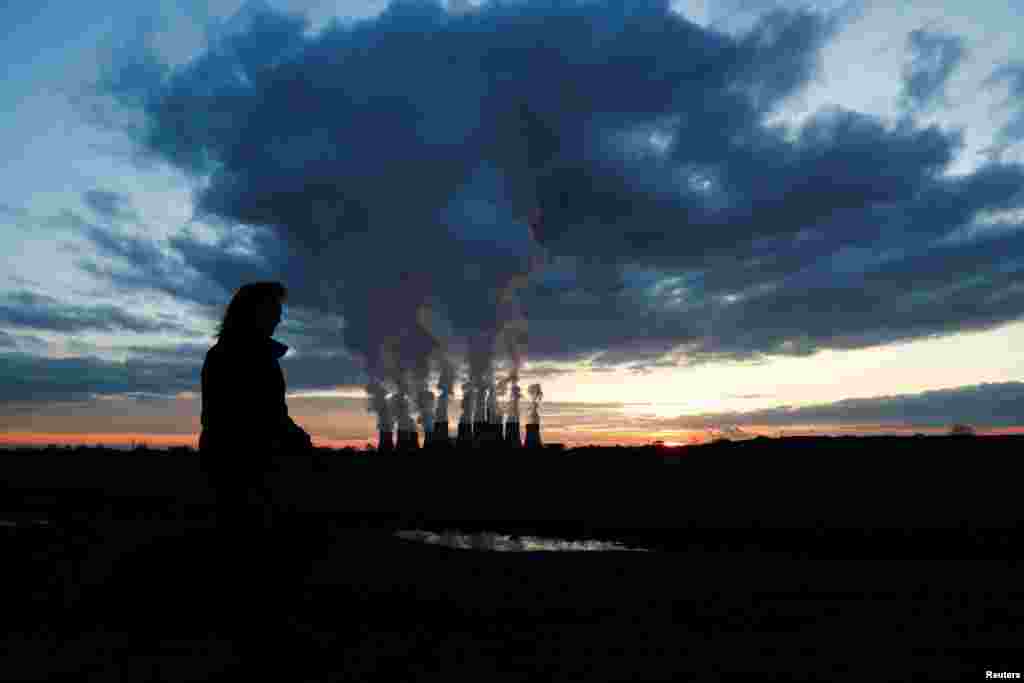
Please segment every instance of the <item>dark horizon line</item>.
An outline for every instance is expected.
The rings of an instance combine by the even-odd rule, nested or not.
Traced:
[[[964,434],[949,433],[929,434],[920,432],[908,435],[892,434],[843,434],[839,435],[817,434],[800,434],[769,436],[765,435],[737,439],[722,437],[699,443],[686,443],[675,445],[666,445],[663,439],[643,444],[591,444],[569,447],[560,442],[547,442],[541,448],[555,447],[567,451],[589,449],[647,449],[660,447],[665,450],[678,450],[711,446],[721,443],[739,443],[755,441],[819,440],[886,439],[906,440],[925,439],[1007,439],[1024,438],[1024,434],[986,434],[982,433]],[[197,447],[186,445],[154,447],[142,443],[122,446],[102,444],[0,444],[0,451],[26,450],[31,451],[64,450],[110,450],[130,452],[137,450],[155,452],[175,452],[180,451],[199,452]],[[351,451],[355,453],[377,452],[378,448],[368,441],[366,445],[373,448],[348,446],[339,448],[324,446],[314,446],[313,451]],[[416,450],[430,452],[429,448],[420,447]],[[453,437],[449,440],[454,444],[457,440]]]

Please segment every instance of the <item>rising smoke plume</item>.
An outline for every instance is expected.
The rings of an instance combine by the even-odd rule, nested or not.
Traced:
[[[520,410],[519,405],[521,398],[521,390],[518,384],[513,384],[511,390],[511,397],[508,414],[509,418],[518,423],[520,416]]]
[[[488,421],[488,415],[487,411],[489,403],[489,397],[490,383],[484,378],[477,387],[476,398],[475,420],[479,422],[484,422]]]
[[[493,379],[488,388],[487,416],[487,421],[492,424],[500,422],[500,415],[498,411],[498,394],[497,383]]]
[[[462,413],[459,422],[472,424],[474,420],[474,399],[475,390],[472,382],[466,382],[462,384],[462,391],[463,395],[462,402]]]
[[[436,408],[436,422],[448,422],[448,405],[450,398],[452,388],[455,378],[455,373],[453,365],[447,357],[442,357],[440,363],[440,373],[437,385],[438,392],[438,396]]]
[[[391,396],[391,414],[397,424],[398,431],[415,431],[415,423],[409,411],[408,396],[401,389]]]
[[[543,398],[543,394],[540,383],[530,385],[528,390],[532,401],[530,419],[531,424],[540,424],[539,403]]]
[[[428,432],[432,430],[434,421],[435,397],[428,387],[428,381],[430,369],[430,351],[426,351],[417,355],[410,374],[412,382],[412,396],[415,402],[418,414],[418,422]]]
[[[501,422],[502,409],[503,400],[508,391],[508,386],[509,378],[505,377],[497,381],[495,388],[495,403],[494,412],[492,416],[492,422],[499,423]]]
[[[366,388],[369,395],[368,408],[371,412],[375,412],[378,417],[378,430],[389,431],[393,430],[393,421],[388,400],[388,393],[383,385],[375,381],[371,381]]]
[[[434,422],[434,407],[435,397],[434,393],[428,390],[424,390],[418,396],[418,401],[420,412],[417,422],[422,425],[425,432],[429,432],[433,430]]]
[[[470,340],[469,355],[469,382],[473,385],[475,404],[473,408],[474,414],[474,421],[490,421],[488,409],[494,384],[494,334],[477,336]]]

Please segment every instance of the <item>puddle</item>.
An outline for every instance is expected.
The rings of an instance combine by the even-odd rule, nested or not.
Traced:
[[[440,533],[421,530],[402,530],[393,534],[403,539],[444,546],[456,549],[507,552],[614,551],[651,552],[646,549],[629,547],[610,542],[591,540],[582,541],[532,536],[520,536],[514,537],[493,532],[463,533],[458,530],[445,530]]]

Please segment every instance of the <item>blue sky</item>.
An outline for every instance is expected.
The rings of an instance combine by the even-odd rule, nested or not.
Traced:
[[[367,409],[367,387],[393,393],[402,383],[435,391],[443,358],[456,369],[450,414],[459,419],[463,382],[505,378],[518,357],[522,384],[543,383],[547,439],[575,444],[703,439],[715,433],[943,431],[958,420],[1001,432],[1022,425],[1022,265],[1024,51],[1013,38],[1022,18],[1009,2],[902,3],[584,2],[570,9],[546,2],[452,5],[371,2],[43,3],[0,11],[7,78],[0,87],[0,141],[9,156],[0,174],[0,279],[0,424],[8,441],[44,439],[194,443],[199,431],[199,370],[229,296],[246,280],[279,279],[289,288],[289,319],[276,336],[292,348],[283,361],[292,416],[323,444],[371,441],[379,416]],[[424,342],[387,347],[411,325]],[[384,367],[385,346],[398,355],[398,369]],[[423,406],[410,394],[409,416]]]

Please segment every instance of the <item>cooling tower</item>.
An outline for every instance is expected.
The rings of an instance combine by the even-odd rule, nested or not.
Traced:
[[[419,446],[419,435],[417,431],[413,430],[399,430],[398,437],[397,450],[401,452],[406,452],[418,450]]]
[[[505,445],[511,448],[518,448],[522,447],[519,422],[511,419],[506,421],[505,426],[505,430],[504,441]]]
[[[530,448],[541,448],[542,446],[540,431],[540,424],[526,424],[526,438],[525,447]]]
[[[480,420],[473,423],[473,443],[474,447],[479,447],[486,442],[486,434],[488,426],[488,422]]]
[[[479,447],[492,448],[500,445],[501,437],[501,425],[497,423],[487,422],[481,422],[479,425],[479,437],[474,439]]]
[[[456,444],[459,449],[467,449],[471,447],[473,439],[472,434],[472,425],[469,423],[461,420],[458,425],[458,431]]]
[[[379,430],[378,453],[385,452],[389,452],[393,451],[393,436],[391,431],[387,430]]]
[[[431,433],[429,445],[433,448],[446,447],[449,445],[449,436],[448,432],[449,426],[447,421],[439,421],[434,424],[433,432]]]

